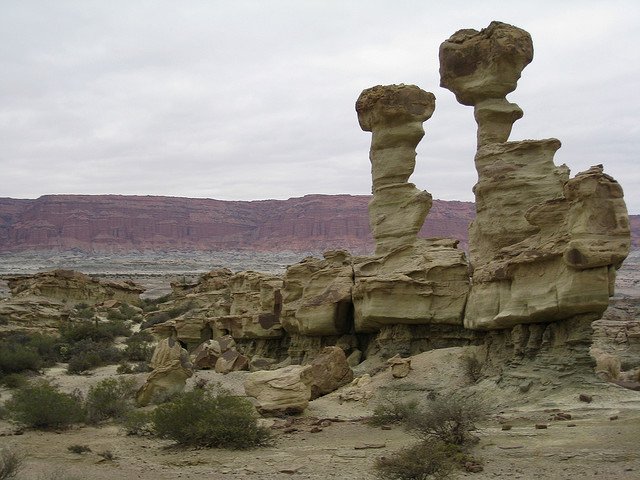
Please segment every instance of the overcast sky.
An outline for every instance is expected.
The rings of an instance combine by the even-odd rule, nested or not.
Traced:
[[[46,194],[125,194],[203,197],[229,200],[282,199],[313,193],[370,193],[369,134],[360,130],[353,105],[362,90],[378,84],[411,83],[436,94],[436,112],[425,124],[426,134],[418,148],[417,168],[410,181],[442,200],[473,200],[475,131],[472,108],[459,105],[451,92],[439,87],[438,45],[460,28],[484,28],[494,19],[514,24],[532,33],[535,59],[524,71],[517,90],[507,97],[524,109],[525,117],[515,124],[510,140],[556,137],[563,142],[555,163],[566,163],[574,174],[600,162],[622,184],[630,213],[640,214],[640,8],[639,1],[532,1],[322,0],[96,1],[0,0],[0,197],[33,198]]]

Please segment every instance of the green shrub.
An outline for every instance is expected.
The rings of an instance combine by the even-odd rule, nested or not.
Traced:
[[[46,382],[39,382],[32,385],[28,385],[18,389],[10,400],[6,402],[6,408],[11,418],[27,426],[39,429],[64,428],[83,419],[84,415],[80,399],[76,396],[60,392],[57,388]]]
[[[374,466],[376,477],[382,480],[414,480],[443,479],[450,478],[454,464],[450,457],[450,447],[441,441],[431,439],[410,447],[405,448],[387,457],[377,459]]]
[[[208,389],[198,389],[178,395],[172,402],[158,406],[153,413],[152,421],[154,430],[159,437],[171,439],[182,445],[186,445],[238,449],[244,449],[266,444],[271,440],[270,431],[266,428],[258,426],[256,413],[250,402],[227,392]]]
[[[152,412],[148,412],[139,410],[133,410],[128,412],[127,412],[122,420],[122,425],[127,435],[145,436],[154,434],[153,428]]]
[[[0,450],[0,480],[6,480],[11,479],[16,477],[22,465],[23,457],[14,451],[5,448],[5,449]]]
[[[79,374],[100,366],[119,363],[123,356],[123,352],[107,342],[95,342],[90,339],[85,339],[66,346],[65,351],[65,358],[69,363],[67,371],[72,374]]]
[[[89,389],[86,399],[85,406],[87,417],[87,422],[91,424],[96,424],[100,422],[111,418],[116,419],[122,419],[129,410],[133,408],[135,390],[135,384],[133,380],[121,378],[116,379],[108,378],[101,381]]]
[[[141,329],[145,329],[157,324],[165,322],[171,319],[170,315],[166,312],[155,312],[146,316],[146,318],[141,325]]]
[[[36,351],[29,347],[22,344],[12,344],[5,341],[0,344],[0,376],[27,371],[39,371],[43,364],[42,360]]]
[[[418,437],[424,440],[437,439],[449,444],[462,445],[469,443],[475,438],[469,433],[477,429],[475,423],[486,417],[486,410],[480,402],[472,398],[465,398],[459,395],[451,395],[447,397],[441,397],[428,403],[424,408],[418,408],[415,413],[411,415],[407,422],[410,430]]]
[[[158,305],[169,301],[172,297],[172,292],[165,295],[157,298],[148,298],[142,299],[142,306],[143,312],[147,313],[156,310]]]
[[[411,416],[415,414],[419,406],[419,402],[415,400],[401,401],[394,398],[384,398],[382,402],[377,405],[374,410],[373,415],[369,420],[369,424],[376,426],[386,425],[394,423],[403,423]]]
[[[150,360],[153,353],[153,348],[150,342],[154,340],[152,335],[147,332],[138,332],[129,337],[125,342],[126,346],[124,352],[126,359],[130,361],[138,361],[147,362]]]
[[[23,374],[19,373],[13,373],[0,377],[0,382],[6,387],[12,389],[23,387],[27,384],[27,378]]]
[[[120,320],[106,322],[88,321],[71,322],[63,326],[60,330],[61,335],[64,340],[69,343],[73,343],[83,340],[89,339],[95,342],[107,342],[112,341],[117,336],[127,336],[131,335],[131,328]]]

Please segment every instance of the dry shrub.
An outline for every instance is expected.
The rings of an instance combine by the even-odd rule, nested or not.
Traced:
[[[22,465],[23,457],[14,451],[7,449],[2,449],[0,452],[0,480],[6,480],[11,479],[16,477]]]
[[[375,407],[372,417],[368,420],[371,425],[378,426],[404,422],[414,415],[415,415],[420,403],[415,400],[402,401],[396,398],[386,397]]]
[[[450,477],[454,466],[450,456],[450,447],[443,442],[435,439],[430,439],[413,446],[405,448],[387,457],[377,459],[374,466],[376,477],[382,480],[412,480],[445,479]]]
[[[418,408],[408,419],[408,427],[419,439],[426,440],[437,439],[448,444],[459,445],[464,445],[472,442],[475,438],[470,432],[476,430],[476,423],[486,417],[486,411],[482,403],[471,397],[464,397],[460,395],[455,394],[445,397],[440,397],[427,403],[424,407]]]

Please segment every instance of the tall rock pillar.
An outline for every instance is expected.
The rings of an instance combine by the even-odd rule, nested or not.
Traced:
[[[465,312],[465,327],[487,329],[506,328],[525,323],[551,322],[585,314],[599,316],[607,306],[612,291],[615,272],[628,253],[630,243],[628,217],[620,186],[597,165],[569,180],[569,168],[553,164],[553,156],[561,144],[558,139],[508,141],[513,123],[522,116],[522,109],[506,100],[506,95],[515,90],[521,72],[534,57],[531,36],[522,29],[499,22],[493,22],[481,31],[467,29],[458,31],[440,46],[441,85],[453,92],[460,103],[473,107],[478,128],[477,135],[478,147],[475,159],[478,181],[474,188],[477,216],[469,231],[470,258],[473,270],[472,288]]]
[[[435,108],[435,96],[413,85],[402,85],[377,86],[364,90],[356,102],[356,109],[360,125],[363,130],[373,132],[370,153],[373,198],[369,205],[370,224],[376,244],[376,254],[387,253],[395,248],[413,243],[431,207],[431,196],[428,192],[419,190],[408,180],[415,168],[416,147],[424,135],[423,122],[430,118]]]

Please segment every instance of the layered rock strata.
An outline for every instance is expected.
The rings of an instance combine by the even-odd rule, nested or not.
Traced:
[[[617,182],[603,172],[602,166],[596,166],[570,180],[567,166],[555,166],[553,156],[561,143],[556,139],[507,142],[513,123],[523,115],[518,106],[507,101],[505,96],[514,90],[523,68],[534,58],[531,37],[522,29],[494,21],[486,29],[479,31],[468,29],[457,32],[440,46],[441,85],[453,92],[460,103],[473,106],[478,127],[478,146],[475,163],[479,179],[474,189],[477,215],[469,230],[470,258],[473,269],[473,283],[465,313],[465,326],[474,329],[495,329],[512,327],[519,324],[557,321],[584,314],[602,315],[613,292],[615,272],[628,253],[630,242],[629,224],[621,188]]]

